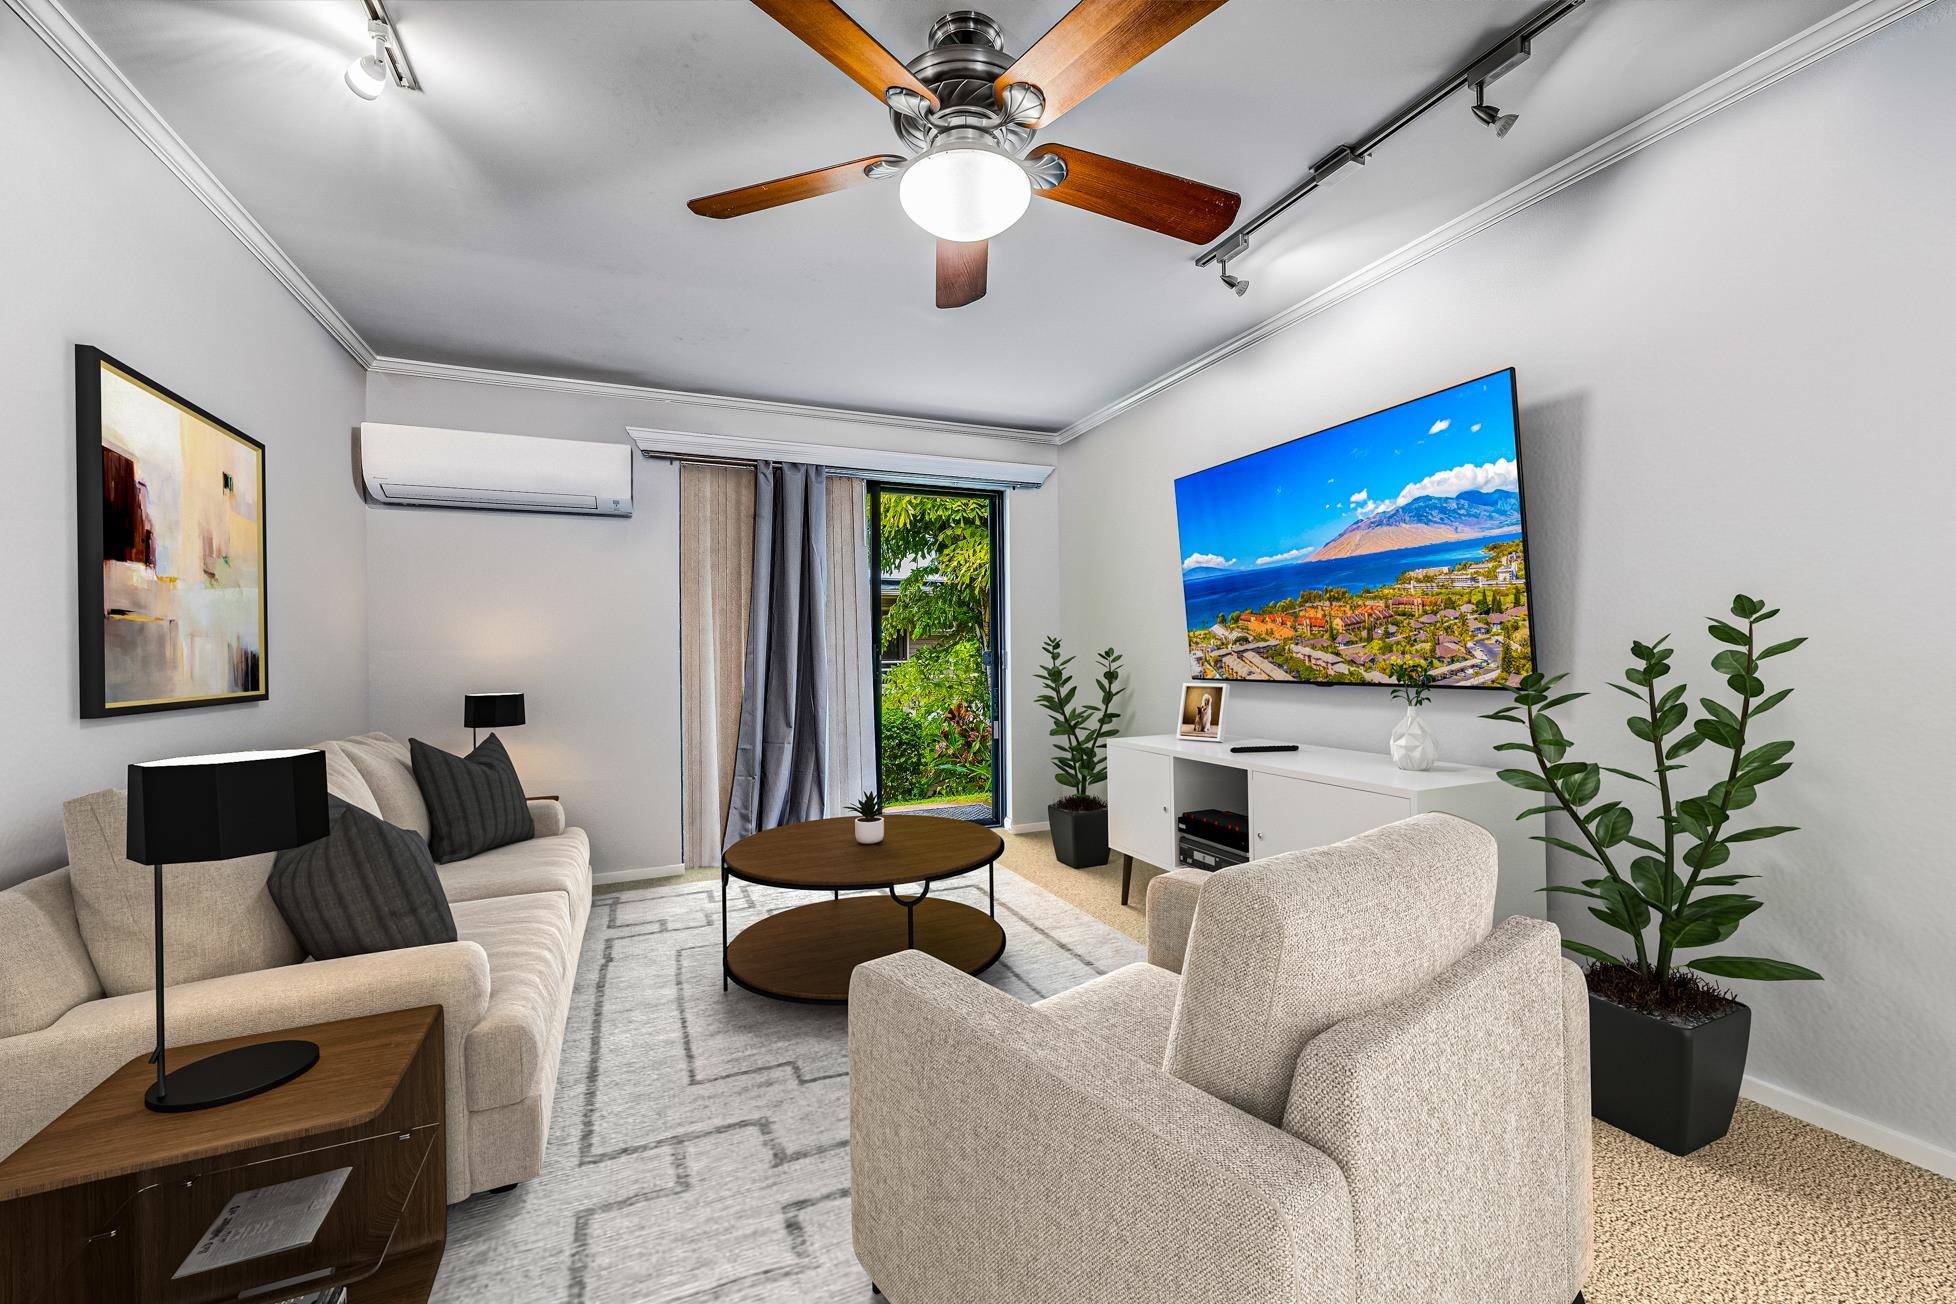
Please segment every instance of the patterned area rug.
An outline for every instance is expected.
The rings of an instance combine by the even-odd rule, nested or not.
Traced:
[[[507,1196],[477,1196],[450,1210],[449,1237],[435,1304],[657,1304],[864,1301],[869,1285],[850,1248],[846,1011],[777,1002],[735,988],[721,992],[718,882],[637,889],[595,899],[576,981],[543,1173]],[[1143,957],[1136,942],[1002,867],[997,871],[998,917],[1007,935],[1007,951],[982,979],[1023,1000],[1037,1000]],[[736,931],[759,917],[817,897],[734,882],[728,919]],[[974,874],[932,892],[983,908],[985,875]]]

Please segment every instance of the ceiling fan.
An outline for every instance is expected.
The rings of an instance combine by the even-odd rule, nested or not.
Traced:
[[[1003,51],[1001,29],[989,16],[969,9],[946,13],[933,24],[926,51],[902,64],[831,0],[751,0],[757,6],[886,105],[906,153],[876,155],[691,200],[690,211],[710,218],[731,218],[895,176],[905,213],[936,238],[936,305],[945,309],[970,304],[986,293],[989,239],[1015,223],[1036,195],[1194,243],[1207,243],[1229,229],[1241,202],[1238,194],[1066,145],[1034,143],[1035,134],[1225,2],[1221,0],[1082,0],[1016,61]]]

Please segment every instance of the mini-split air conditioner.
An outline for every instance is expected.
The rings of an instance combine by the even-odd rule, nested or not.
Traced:
[[[367,496],[374,504],[631,517],[634,446],[367,422],[360,426],[360,468]]]

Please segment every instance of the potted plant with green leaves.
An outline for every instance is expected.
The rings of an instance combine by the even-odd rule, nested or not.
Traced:
[[[865,791],[861,797],[847,807],[856,817],[854,824],[855,839],[858,844],[869,845],[879,844],[884,841],[885,827],[883,807],[879,797],[874,791]]]
[[[1399,684],[1391,692],[1391,697],[1406,704],[1406,713],[1392,731],[1389,741],[1390,753],[1396,767],[1408,771],[1429,771],[1438,760],[1437,745],[1430,730],[1419,713],[1419,708],[1429,703],[1433,678],[1430,665],[1423,662],[1400,662],[1391,669],[1391,677]]]
[[[1051,717],[1050,735],[1055,738],[1054,774],[1068,793],[1048,808],[1055,857],[1070,867],[1085,868],[1106,864],[1109,856],[1107,806],[1090,789],[1107,778],[1105,740],[1117,733],[1115,724],[1121,717],[1113,708],[1124,687],[1120,684],[1121,657],[1111,646],[1098,654],[1097,705],[1081,701],[1070,668],[1074,658],[1062,655],[1061,639],[1049,636],[1042,647],[1048,662],[1038,673],[1045,690],[1035,700]]]
[[[1673,671],[1668,637],[1630,645],[1634,663],[1613,687],[1640,703],[1625,723],[1631,735],[1651,750],[1647,774],[1570,758],[1572,744],[1550,712],[1587,694],[1557,692],[1564,675],[1528,674],[1510,706],[1483,717],[1523,726],[1527,741],[1500,744],[1500,749],[1528,753],[1533,767],[1501,770],[1502,780],[1546,799],[1527,813],[1565,816],[1574,836],[1538,835],[1540,840],[1588,864],[1591,876],[1545,889],[1591,900],[1591,915],[1622,934],[1630,954],[1565,939],[1563,947],[1593,962],[1586,971],[1590,1012],[1592,1111],[1596,1117],[1676,1154],[1688,1154],[1727,1133],[1739,1092],[1749,1040],[1751,1009],[1712,980],[1818,980],[1820,973],[1784,960],[1725,954],[1682,956],[1725,943],[1763,901],[1738,885],[1758,876],[1731,871],[1735,849],[1796,831],[1793,826],[1736,821],[1757,802],[1759,789],[1788,770],[1793,741],[1757,741],[1760,719],[1788,698],[1790,687],[1767,693],[1761,663],[1797,649],[1804,637],[1761,645],[1760,627],[1780,613],[1759,600],[1740,594],[1726,619],[1711,618],[1708,633],[1724,647],[1711,659],[1731,698],[1699,697],[1696,719],[1684,683],[1664,684]],[[1656,806],[1656,826],[1644,837],[1629,803],[1603,797],[1604,774],[1640,785]],[[1685,796],[1686,757],[1704,746],[1719,754],[1709,786]]]

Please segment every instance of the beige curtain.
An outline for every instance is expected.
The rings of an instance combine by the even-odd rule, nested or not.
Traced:
[[[680,466],[680,610],[682,733],[682,852],[688,865],[718,866],[731,791],[740,721],[752,575],[755,486],[751,468],[684,464]]]
[[[828,538],[829,548],[826,605],[827,641],[830,664],[827,758],[826,815],[842,815],[848,803],[875,786],[874,656],[872,646],[872,605],[877,599],[877,586],[870,582],[865,480],[832,474],[827,483]]]

